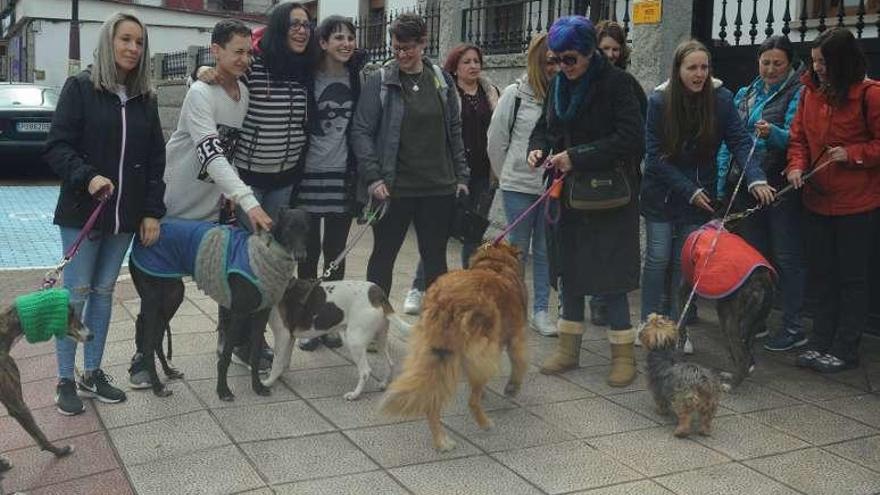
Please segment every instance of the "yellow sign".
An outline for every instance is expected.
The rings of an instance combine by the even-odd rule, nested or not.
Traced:
[[[633,24],[658,24],[661,20],[661,13],[662,9],[661,4],[661,0],[635,0],[633,4]]]

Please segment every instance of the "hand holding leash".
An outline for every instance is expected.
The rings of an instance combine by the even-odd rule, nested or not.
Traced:
[[[97,199],[102,199],[102,196],[111,197],[114,191],[114,186],[111,180],[101,175],[95,175],[90,181],[88,185],[88,190],[89,194]]]

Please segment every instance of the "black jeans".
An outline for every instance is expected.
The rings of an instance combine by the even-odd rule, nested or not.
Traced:
[[[316,279],[319,275],[317,271],[319,259],[323,253],[323,270],[326,270],[330,263],[337,258],[344,249],[347,241],[352,221],[351,215],[347,213],[327,213],[323,214],[310,214],[310,221],[307,245],[307,259],[297,265],[298,278],[307,279]],[[344,279],[345,270],[345,260],[343,259],[337,268],[326,280],[331,281]],[[320,229],[323,222],[323,237]]]
[[[455,196],[451,194],[441,196],[392,198],[385,216],[373,226],[374,246],[367,266],[367,280],[377,284],[388,294],[391,288],[394,264],[411,222],[415,227],[420,256],[424,265],[426,288],[447,271],[446,252],[454,205]]]
[[[809,287],[814,298],[813,307],[813,333],[810,346],[819,352],[828,353],[847,362],[857,362],[860,338],[867,324],[869,291],[868,279],[870,255],[876,221],[876,211],[851,215],[827,216],[807,212],[805,216],[805,233]]]

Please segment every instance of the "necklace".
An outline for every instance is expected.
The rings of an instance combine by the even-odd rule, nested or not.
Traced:
[[[401,75],[404,75],[408,82],[412,85],[410,89],[414,92],[418,92],[419,90],[418,82],[422,74],[421,72],[415,75],[413,78],[411,74],[405,73],[401,71]]]

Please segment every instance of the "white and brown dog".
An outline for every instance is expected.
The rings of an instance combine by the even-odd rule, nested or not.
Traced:
[[[348,280],[318,283],[314,281],[296,279],[291,281],[280,302],[273,310],[268,323],[274,335],[275,358],[269,377],[262,383],[270,387],[288,368],[296,338],[314,338],[332,331],[338,331],[358,369],[358,382],[354,390],[343,395],[348,400],[355,400],[359,398],[372,372],[367,356],[367,347],[375,339],[388,364],[388,373],[379,383],[379,389],[384,390],[392,377],[394,364],[389,353],[388,342],[389,316],[398,320],[384,291],[374,283]]]

